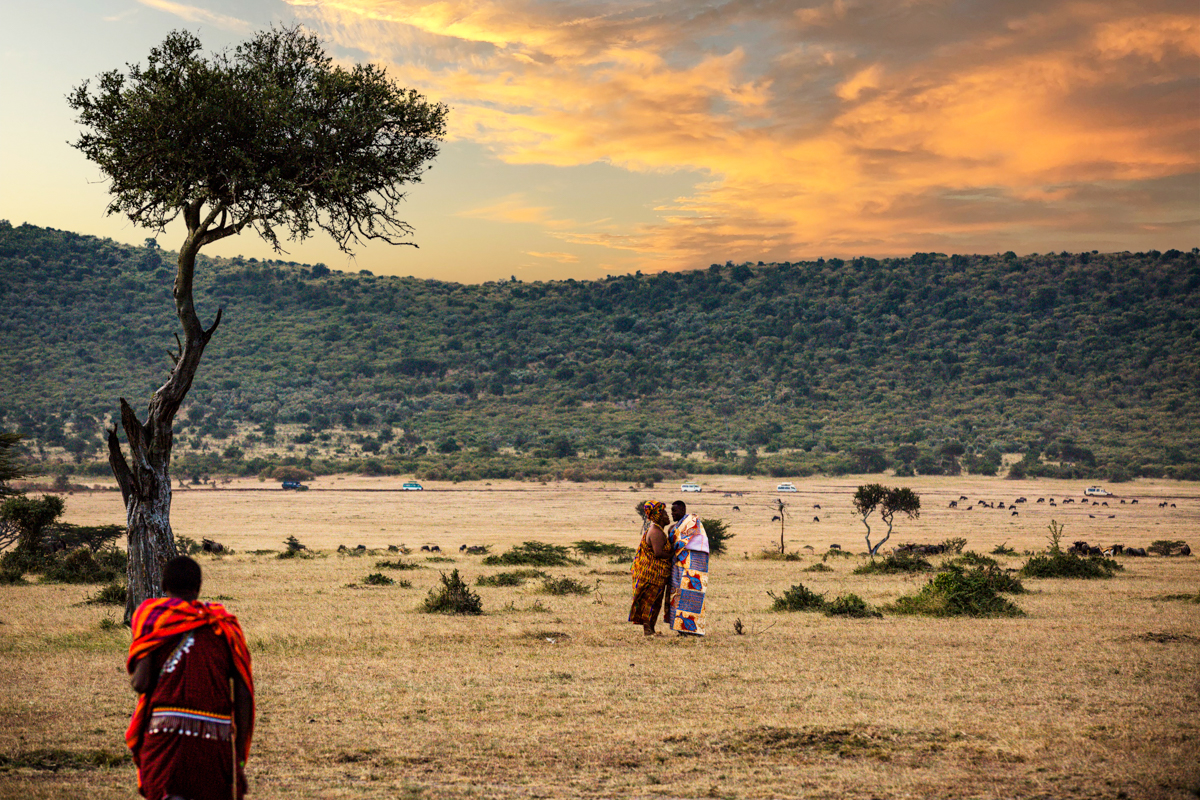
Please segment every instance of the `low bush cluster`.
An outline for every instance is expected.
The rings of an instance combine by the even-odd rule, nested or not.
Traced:
[[[110,583],[116,581],[119,575],[124,573],[126,557],[122,551],[107,548],[94,554],[86,548],[79,548],[52,560],[43,571],[43,580],[47,582],[80,584],[93,583]]]
[[[581,540],[573,543],[573,548],[582,555],[589,556],[609,556],[618,558],[626,556],[632,558],[635,552],[633,548],[618,544],[604,543],[593,540]]]
[[[836,598],[825,606],[824,613],[828,616],[845,616],[857,618],[866,618],[870,617],[881,618],[882,614],[868,605],[862,598],[853,593],[847,593]]]
[[[1031,578],[1105,579],[1113,577],[1115,572],[1123,570],[1122,566],[1112,559],[1099,556],[1082,556],[1059,549],[1033,555],[1027,561],[1020,571],[1021,576]]]
[[[388,586],[395,583],[394,579],[381,573],[376,572],[368,575],[362,581],[364,585]]]
[[[88,598],[85,602],[90,605],[105,605],[124,606],[126,602],[126,586],[122,583],[114,582],[104,586],[93,595]]]
[[[423,565],[407,562],[402,559],[396,559],[394,560],[380,560],[375,563],[376,568],[382,569],[405,570],[413,570],[424,569]]]
[[[773,599],[772,611],[806,611],[821,610],[825,604],[824,595],[812,591],[800,584],[796,584],[779,596],[769,590],[767,594]]]
[[[853,574],[859,575],[876,574],[892,574],[921,572],[933,570],[930,562],[918,555],[907,551],[900,551],[889,554],[880,560],[873,560],[860,565],[853,570]]]
[[[444,572],[441,576],[441,586],[430,590],[422,606],[422,610],[428,613],[466,614],[482,614],[482,604],[479,595],[471,591],[468,585],[462,579],[456,568],[448,577]]]
[[[730,532],[728,524],[724,519],[710,518],[702,518],[701,523],[709,540],[710,554],[714,556],[724,554],[727,550],[729,541],[736,536]]]
[[[933,577],[918,593],[900,597],[887,609],[896,613],[943,617],[958,616],[981,617],[1024,617],[1024,611],[998,593],[1023,590],[1019,582],[994,567],[981,567],[967,568],[953,566]]]
[[[567,595],[585,595],[592,593],[592,587],[567,576],[556,578],[546,576],[542,582],[542,591],[547,594],[562,596]]]
[[[490,576],[482,575],[477,578],[476,586],[522,586],[528,579],[537,578],[548,578],[544,572],[534,569],[518,570],[498,573]]]
[[[583,564],[581,560],[571,557],[569,548],[565,546],[553,545],[535,541],[527,541],[500,555],[489,555],[483,559],[483,564],[490,566],[546,566],[557,567]]]

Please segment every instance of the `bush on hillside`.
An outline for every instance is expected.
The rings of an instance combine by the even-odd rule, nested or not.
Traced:
[[[766,592],[773,600],[772,610],[780,612],[785,611],[817,611],[823,609],[825,605],[824,595],[812,591],[800,584],[795,584],[781,595],[777,595],[770,591]]]
[[[828,616],[844,616],[858,618],[882,618],[882,614],[870,606],[860,597],[853,593],[847,593],[836,598],[824,606],[824,613]]]
[[[876,574],[895,574],[920,572],[933,570],[929,561],[913,553],[907,551],[893,552],[881,559],[861,564],[853,570],[853,574],[859,575]]]
[[[996,586],[1004,583],[1003,573],[998,577],[995,570],[985,567],[969,569],[952,569],[939,573],[915,594],[900,597],[887,609],[896,613],[942,617],[958,616],[981,617],[1015,617],[1024,616],[1024,612],[1010,601],[999,595]]]
[[[736,535],[729,532],[728,523],[722,519],[710,518],[702,518],[701,523],[704,528],[709,541],[710,554],[714,556],[723,554],[727,551],[728,543]]]
[[[443,572],[441,576],[441,586],[431,590],[422,605],[422,610],[428,613],[465,614],[477,615],[482,613],[482,604],[479,595],[473,592],[460,576],[457,568],[448,576]]]

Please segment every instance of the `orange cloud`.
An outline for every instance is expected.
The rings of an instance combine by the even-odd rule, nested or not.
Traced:
[[[630,12],[606,3],[490,2],[391,0],[310,1],[304,13],[338,41],[391,64],[399,79],[452,104],[452,136],[481,142],[507,163],[573,166],[600,161],[643,173],[690,169],[711,176],[691,193],[655,208],[655,222],[590,228],[570,222],[569,195],[554,207],[528,206],[518,195],[466,212],[465,216],[541,226],[558,240],[628,253],[642,269],[695,265],[697,261],[858,253],[886,254],[941,247],[970,251],[1041,249],[1146,240],[1146,230],[1196,236],[1194,202],[1180,204],[1178,181],[1195,183],[1200,164],[1194,78],[1200,69],[1200,24],[1193,8],[1166,0],[1151,0],[1143,10],[1095,2],[1048,2],[1032,13],[1001,1],[983,9],[951,2],[828,3],[800,9],[736,2],[709,5],[643,2]]]

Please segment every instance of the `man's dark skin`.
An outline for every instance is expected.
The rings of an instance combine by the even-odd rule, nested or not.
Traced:
[[[235,728],[237,750],[239,754],[245,752],[246,736],[251,729],[252,704],[250,691],[236,669],[233,676],[233,716]],[[152,691],[157,681],[157,676],[153,669],[151,658],[143,657],[137,662],[131,678],[131,686],[137,694],[146,694]],[[165,592],[166,596],[194,603],[199,598],[199,589],[193,593],[177,594],[169,590]]]
[[[682,501],[678,500],[672,503],[671,512],[672,522],[679,522],[687,513],[686,504]]]

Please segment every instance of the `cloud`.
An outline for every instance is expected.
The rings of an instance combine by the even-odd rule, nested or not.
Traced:
[[[136,0],[142,5],[174,15],[191,22],[211,24],[219,28],[243,34],[250,32],[253,28],[250,23],[236,18],[210,11],[205,9],[164,0]]]
[[[580,259],[579,255],[563,252],[549,252],[523,251],[528,255],[538,258],[554,260],[560,263],[569,264],[579,263]]]
[[[589,228],[563,220],[575,215],[512,196],[464,215],[541,226],[558,240],[623,252],[648,269],[744,258],[901,253],[941,245],[966,252],[1108,240],[1136,250],[1167,230],[1181,241],[1200,232],[1173,192],[1145,191],[1137,202],[1138,186],[1179,180],[1198,189],[1200,121],[1196,106],[1200,57],[1200,22],[1188,3],[1151,0],[1140,7],[1075,0],[1007,0],[983,5],[962,0],[810,3],[772,2],[545,2],[374,0],[303,1],[296,10],[338,42],[388,64],[398,79],[452,105],[451,137],[478,141],[508,163],[571,166],[600,162],[647,173],[687,170],[709,176],[690,193],[655,208],[655,221]]]

